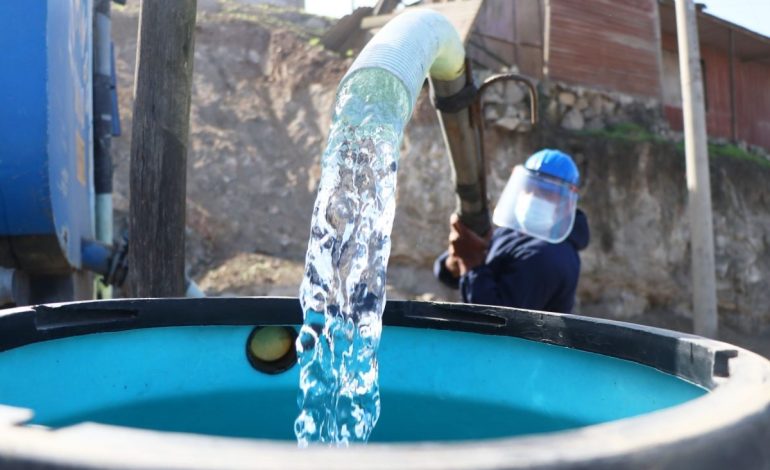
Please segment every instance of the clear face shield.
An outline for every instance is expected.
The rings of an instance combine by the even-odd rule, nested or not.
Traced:
[[[496,225],[510,228],[551,243],[558,243],[566,239],[573,227],[578,196],[576,187],[565,181],[526,169],[522,165],[517,165],[503,191],[493,214],[493,221]]]

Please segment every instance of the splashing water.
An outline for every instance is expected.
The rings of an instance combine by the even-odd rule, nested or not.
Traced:
[[[390,249],[390,236],[395,210],[396,175],[403,129],[411,113],[411,105],[406,89],[396,77],[381,69],[363,69],[347,79],[339,88],[327,147],[322,157],[322,174],[313,213],[303,281],[300,290],[300,300],[306,317],[297,341],[300,368],[300,413],[295,422],[295,432],[301,448],[315,442],[343,446],[353,442],[366,442],[380,416],[377,353],[382,327],[381,318],[385,303],[386,272]]]

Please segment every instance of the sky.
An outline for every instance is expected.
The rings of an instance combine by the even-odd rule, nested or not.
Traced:
[[[377,0],[305,0],[306,10],[310,13],[327,16],[335,17],[339,17],[349,13],[352,11],[352,6],[358,7],[373,6],[377,3]]]
[[[770,0],[700,0],[707,5],[706,12],[766,36],[770,36]]]
[[[713,15],[737,24],[766,36],[770,36],[770,0],[698,0],[699,3],[705,3],[707,7],[706,11]],[[339,17],[350,12],[352,7],[373,6],[377,0],[305,0],[308,11],[315,14],[335,17]]]

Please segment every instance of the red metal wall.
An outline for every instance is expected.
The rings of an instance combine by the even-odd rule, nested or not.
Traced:
[[[550,0],[551,18],[548,67],[550,79],[648,97],[659,97],[661,93],[659,69],[659,56],[657,10],[655,0]]]
[[[737,63],[736,83],[737,123],[738,139],[770,149],[770,66],[755,62],[743,63]]]
[[[742,62],[739,58],[735,59],[736,136],[732,135],[729,68],[730,64],[728,52],[701,44],[701,57],[704,64],[704,75],[706,102],[707,107],[706,111],[707,131],[710,137],[734,138],[770,149],[770,66],[755,62]],[[682,130],[682,119],[681,102],[666,102],[663,107],[670,126],[676,130]],[[677,49],[676,37],[665,33],[662,38],[662,48],[675,54]],[[666,70],[666,74],[678,74],[678,70]],[[680,94],[676,91],[667,95]],[[665,83],[677,83],[672,80]]]

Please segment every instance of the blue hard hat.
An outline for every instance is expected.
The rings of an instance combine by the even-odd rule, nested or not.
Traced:
[[[544,149],[535,153],[528,158],[524,166],[528,170],[560,179],[578,187],[580,177],[578,169],[571,157],[567,154],[558,150],[548,149]]]

